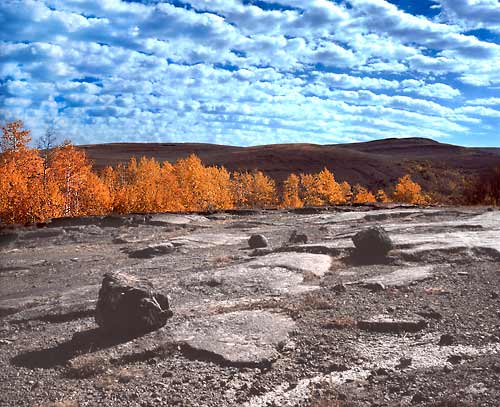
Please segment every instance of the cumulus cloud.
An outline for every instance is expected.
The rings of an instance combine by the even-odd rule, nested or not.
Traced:
[[[4,0],[0,5],[0,119],[24,118],[36,137],[50,124],[77,143],[120,141],[201,141],[242,145],[287,142],[334,142],[423,135],[436,138],[460,141],[478,129],[494,129],[499,120],[495,93],[500,85],[500,47],[497,42],[469,32],[471,28],[484,28],[494,32],[498,27],[494,0],[436,0],[440,8],[440,16],[413,15],[402,10],[397,1],[376,0],[308,1],[291,0],[248,2],[232,0],[143,1],[98,0]]]
[[[500,3],[496,0],[436,0],[439,4],[442,11],[440,17],[445,21],[450,21],[456,24],[459,24],[467,29],[474,29],[481,28],[488,29],[493,31],[500,32]]]

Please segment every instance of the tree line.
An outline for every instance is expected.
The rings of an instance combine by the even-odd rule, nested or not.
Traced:
[[[102,215],[112,213],[134,213],[208,211],[239,208],[293,208],[354,203],[388,202],[392,201],[416,204],[429,203],[429,197],[423,193],[420,185],[412,181],[409,175],[402,176],[394,188],[394,193],[389,195],[382,189],[374,193],[362,186],[337,181],[333,173],[326,168],[315,174],[292,174],[280,185],[260,171],[240,171],[230,172],[223,167],[215,166],[205,166],[195,154],[172,163],[166,161],[161,163],[153,158],[130,159],[128,163],[106,168],[97,174],[85,153],[67,141],[58,146],[53,146],[50,131],[46,136],[41,148],[30,148],[30,131],[25,128],[20,120],[3,125],[0,148],[0,221],[4,223],[34,223],[65,216]]]

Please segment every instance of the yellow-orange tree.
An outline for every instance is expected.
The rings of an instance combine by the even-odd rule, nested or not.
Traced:
[[[379,189],[376,194],[376,198],[377,202],[383,203],[387,203],[391,201],[383,189]]]
[[[197,156],[193,154],[186,158],[177,161],[173,167],[179,188],[179,195],[183,209],[189,211],[202,211],[220,209],[228,209],[233,207],[233,203],[232,184],[230,179],[230,175],[224,168],[212,167],[205,167]]]
[[[277,202],[276,187],[275,182],[260,171],[256,171],[252,173],[248,172],[233,172],[233,194],[235,205],[236,207],[245,208],[264,208],[276,206]]]
[[[300,180],[298,176],[294,174],[290,174],[283,184],[283,193],[282,206],[286,208],[299,208],[303,206],[304,202],[300,198]]]
[[[310,206],[316,206],[342,204],[348,202],[352,194],[350,185],[346,182],[339,184],[335,179],[334,175],[326,167],[322,171],[316,174],[301,174],[301,197],[305,205]]]
[[[412,181],[411,177],[407,174],[399,179],[394,191],[393,198],[394,201],[399,202],[413,204],[425,204],[429,202],[429,198],[424,194],[422,192],[421,186],[417,183]]]
[[[358,184],[354,186],[354,203],[372,203],[376,202],[376,197],[368,190],[364,187]]]
[[[53,155],[49,169],[50,173],[50,177],[58,186],[63,198],[62,213],[65,216],[78,216],[96,214],[106,214],[111,208],[111,196],[108,188],[92,170],[92,165],[88,160],[84,151],[76,148],[70,142],[66,142],[56,149]]]
[[[29,223],[41,221],[49,217],[60,215],[61,197],[56,187],[52,181],[44,178],[44,163],[38,150],[29,148],[28,144],[31,140],[29,130],[25,130],[22,121],[14,121],[2,127],[0,166],[0,220],[5,223]]]

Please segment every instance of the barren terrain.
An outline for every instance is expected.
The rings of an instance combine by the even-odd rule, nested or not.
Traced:
[[[387,139],[361,143],[326,145],[304,144],[286,144],[243,147],[195,143],[121,143],[80,146],[94,162],[97,169],[101,169],[107,165],[115,166],[119,163],[125,163],[132,157],[153,157],[160,161],[174,162],[193,153],[199,156],[206,165],[222,165],[231,171],[259,169],[280,183],[291,173],[313,173],[321,171],[325,166],[333,172],[338,180],[347,181],[352,185],[359,183],[372,189],[392,187],[400,176],[410,172],[416,181],[427,191],[439,192],[448,196],[453,194],[454,188],[449,186],[450,182],[459,183],[462,176],[478,175],[500,164],[499,148],[469,148],[441,143],[425,138],[409,138],[407,139]]]
[[[4,229],[0,234],[0,406],[225,406],[398,406],[421,405],[450,406],[500,406],[500,211],[483,208],[370,207],[366,206],[286,211],[231,211],[222,213],[181,215],[167,214],[60,219],[38,227]],[[150,279],[159,290],[170,296],[173,315],[164,328],[136,338],[114,339],[101,334],[93,318],[98,291],[105,272],[120,271]],[[353,256],[352,236],[358,231],[375,224],[386,228],[395,245],[384,264],[365,264]],[[270,241],[267,248],[252,250],[247,246],[251,234],[262,234]],[[289,242],[293,230],[307,235],[308,243]]]

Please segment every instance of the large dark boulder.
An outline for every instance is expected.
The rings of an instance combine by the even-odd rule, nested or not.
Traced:
[[[363,230],[354,235],[352,239],[356,248],[355,255],[358,259],[371,260],[384,259],[393,247],[392,242],[387,232],[381,226],[375,226]]]
[[[253,249],[262,248],[264,248],[268,246],[268,241],[266,237],[260,234],[255,234],[250,237],[250,238],[248,242],[249,247]]]
[[[98,299],[95,317],[97,324],[107,333],[114,336],[134,336],[155,330],[165,325],[167,321],[172,315],[169,305],[168,296],[155,292],[151,283],[145,279],[141,279],[122,273],[107,273],[104,277]]]

